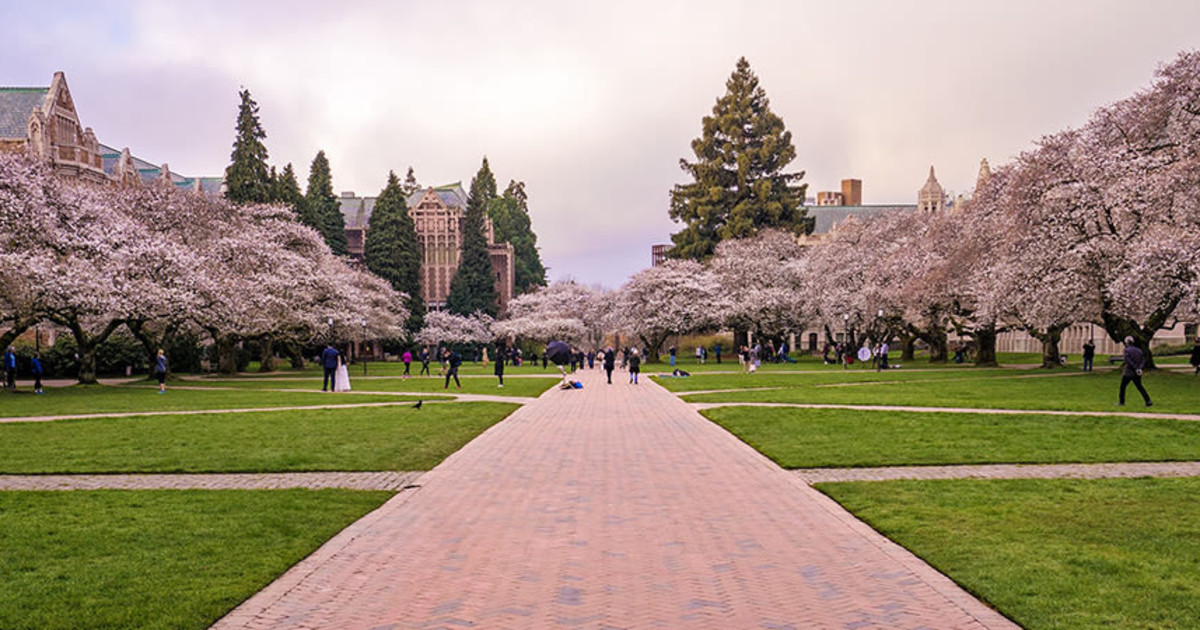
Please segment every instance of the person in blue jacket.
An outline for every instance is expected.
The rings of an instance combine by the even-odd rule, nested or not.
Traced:
[[[15,384],[17,364],[14,346],[10,346],[7,351],[3,356],[3,365],[5,376],[5,387],[10,390],[15,391],[16,386]]]
[[[40,359],[40,353],[35,353],[35,354],[31,361],[31,371],[34,378],[34,394],[44,394],[41,378],[44,371]]]
[[[322,391],[327,391],[332,389],[334,385],[335,372],[338,366],[339,352],[330,345],[327,345],[321,355],[321,361],[324,372],[324,377]]]

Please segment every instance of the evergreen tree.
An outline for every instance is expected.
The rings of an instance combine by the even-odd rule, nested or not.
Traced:
[[[783,170],[796,156],[790,132],[786,130],[782,119],[771,111],[766,94],[745,58],[741,58],[726,84],[727,92],[715,105],[711,115],[703,118],[702,136],[691,143],[697,160],[693,163],[680,159],[680,167],[694,179],[692,183],[676,185],[671,194],[670,218],[685,224],[681,231],[672,235],[674,257],[702,260],[711,257],[717,243],[724,239],[748,237],[765,228],[779,228],[803,234],[811,231],[812,225],[803,208],[806,185],[801,183],[804,172],[787,173]]]
[[[301,222],[307,225],[315,225],[310,216],[307,202],[299,187],[292,163],[288,163],[276,181],[274,200],[288,206],[294,211]]]
[[[348,255],[344,219],[340,210],[340,204],[333,191],[330,165],[322,149],[315,157],[310,168],[306,201],[309,207],[310,219],[314,222],[309,224],[320,232],[332,251],[338,255]]]
[[[271,201],[272,191],[267,164],[268,153],[263,141],[266,136],[258,117],[258,104],[252,99],[249,90],[242,90],[239,94],[241,101],[236,126],[236,132],[230,164],[225,170],[226,197],[235,203],[266,203]]]
[[[514,247],[514,293],[519,295],[540,286],[546,286],[546,272],[537,249],[537,238],[531,227],[531,221],[528,213],[527,198],[523,182],[511,181],[500,198],[493,200],[489,208],[496,242],[509,242]]]
[[[495,316],[498,311],[498,299],[495,284],[495,277],[488,252],[485,231],[485,221],[490,203],[495,195],[495,182],[485,157],[478,173],[472,181],[465,213],[460,225],[463,242],[457,270],[451,282],[446,308],[453,314],[469,315],[479,311]]]
[[[404,182],[401,187],[401,189],[406,197],[410,196],[422,189],[415,176],[414,169],[410,166],[408,169]]]
[[[410,309],[410,316],[405,326],[413,336],[422,328],[425,308],[420,289],[420,282],[422,261],[414,224],[407,207],[403,188],[394,172],[389,172],[388,183],[378,196],[369,220],[364,247],[364,262],[367,269],[389,282],[396,290],[407,294],[406,306]]]

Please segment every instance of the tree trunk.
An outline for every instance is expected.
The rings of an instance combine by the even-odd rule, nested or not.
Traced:
[[[978,347],[975,365],[982,367],[993,367],[998,365],[996,353],[997,332],[994,325],[988,325],[976,329],[975,333],[975,337]]]
[[[733,330],[733,352],[740,352],[741,347],[749,345],[749,333],[748,329],[738,327]]]
[[[35,321],[31,318],[24,318],[13,321],[13,327],[9,330],[0,335],[0,352],[2,352],[12,345],[18,337],[35,324]]]
[[[216,342],[218,357],[218,373],[224,375],[237,375],[237,364],[236,343],[233,337],[226,335],[219,335]]]
[[[929,346],[930,357],[929,363],[946,363],[948,360],[948,340],[946,331],[940,325],[936,324],[924,333],[923,338]]]
[[[173,342],[178,329],[174,325],[166,327],[161,335],[156,336],[145,328],[145,322],[139,321],[126,322],[126,327],[130,332],[142,345],[147,354],[148,360],[147,365],[151,368],[147,380],[154,380],[153,368],[157,360],[157,350],[168,348]],[[171,362],[168,360],[168,377],[171,372]]]
[[[915,347],[916,337],[910,334],[900,334],[898,336],[901,346],[901,360],[907,362],[912,362],[915,358]]]
[[[1118,317],[1109,313],[1102,313],[1103,325],[1112,340],[1118,343],[1124,343],[1125,337],[1133,337],[1135,346],[1142,350],[1145,358],[1144,370],[1156,369],[1151,350],[1150,343],[1154,334],[1166,319],[1152,316],[1146,327],[1139,326],[1133,319]]]
[[[290,359],[290,364],[293,369],[298,370],[303,370],[305,366],[305,361],[303,355],[303,351],[301,347],[298,343],[292,343],[287,345],[287,352]]]
[[[76,320],[67,323],[76,341],[79,357],[79,366],[78,383],[83,384],[94,384],[98,382],[97,377],[96,360],[99,346],[124,322],[120,321],[110,322],[101,332],[95,335],[89,335]]]
[[[276,370],[276,361],[274,351],[274,342],[272,336],[266,335],[260,340],[261,359],[259,373],[273,372]]]

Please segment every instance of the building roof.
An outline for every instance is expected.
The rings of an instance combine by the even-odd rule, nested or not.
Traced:
[[[29,119],[33,109],[43,107],[50,87],[0,87],[0,138],[18,138],[24,141],[27,137]]]
[[[813,234],[824,234],[829,233],[834,225],[852,216],[863,218],[894,211],[915,212],[918,207],[914,204],[893,204],[887,205],[833,206],[806,206],[807,215],[814,218],[814,227]]]
[[[338,198],[346,229],[366,228],[378,197],[343,196]],[[434,192],[447,207],[458,209],[466,209],[467,194],[459,181],[433,188]],[[427,192],[430,188],[423,188],[410,195],[406,200],[406,206],[410,209],[414,207]]]
[[[189,190],[196,190],[198,185],[201,192],[214,195],[222,192],[223,177],[188,177],[171,171],[170,176],[171,182],[178,188]],[[161,165],[155,165],[141,158],[130,155],[133,165],[143,182],[149,182],[161,177]],[[122,151],[100,142],[100,152],[102,160],[102,168],[107,175],[114,176]]]

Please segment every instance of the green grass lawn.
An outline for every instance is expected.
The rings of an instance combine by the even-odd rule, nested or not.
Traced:
[[[560,382],[557,374],[544,377],[531,377],[505,378],[505,388],[500,388],[494,375],[463,376],[460,380],[462,389],[456,388],[454,382],[446,390],[444,378],[417,377],[406,379],[394,376],[351,377],[351,386],[355,392],[441,393],[458,393],[524,397],[536,397]],[[202,378],[180,381],[174,385],[188,387],[205,387],[235,389],[253,389],[272,390],[276,389],[303,390],[319,389],[321,379],[268,377],[262,378],[248,376],[235,378]],[[156,387],[156,384],[146,384],[145,387]]]
[[[724,407],[704,410],[703,414],[785,468],[1024,463],[1167,461],[1200,461],[1200,422],[1112,417],[931,413],[747,407]]]
[[[389,499],[391,492],[280,490],[276,491],[124,491],[0,492],[0,619],[0,627],[11,629],[70,630],[125,628],[166,629],[204,629],[355,520]]]
[[[341,395],[316,392],[281,392],[245,390],[241,391],[201,391],[182,389],[171,389],[164,395],[157,394],[157,386],[109,386],[101,385],[85,386],[75,385],[70,387],[46,388],[46,395],[0,393],[0,417],[19,417],[108,413],[130,413],[158,411],[191,411],[211,409],[232,409],[343,404],[416,400],[418,396],[377,395]]]
[[[904,546],[1026,628],[1033,630],[1110,628],[1158,630],[1196,628],[1200,612],[1200,479],[956,481],[908,481],[822,484],[818,487],[878,530]]]
[[[1120,376],[1116,371],[1094,372],[1086,375],[1067,372],[1040,372],[1030,377],[1025,370],[975,370],[967,372],[910,372],[904,375],[847,374],[840,377],[828,373],[780,375],[699,375],[684,379],[658,379],[665,386],[676,391],[732,388],[782,387],[772,391],[746,391],[686,396],[688,402],[765,402],[921,406],[1047,410],[1116,411]],[[1200,378],[1184,373],[1157,371],[1144,377],[1144,383],[1155,404],[1153,411],[1167,413],[1200,413]],[[1127,411],[1145,411],[1140,397],[1132,385],[1127,393]]]
[[[17,474],[67,473],[355,471],[427,470],[516,409],[515,405],[500,403],[441,403],[426,405],[418,411],[407,406],[394,407],[111,418],[46,422],[0,423],[0,473]]]

